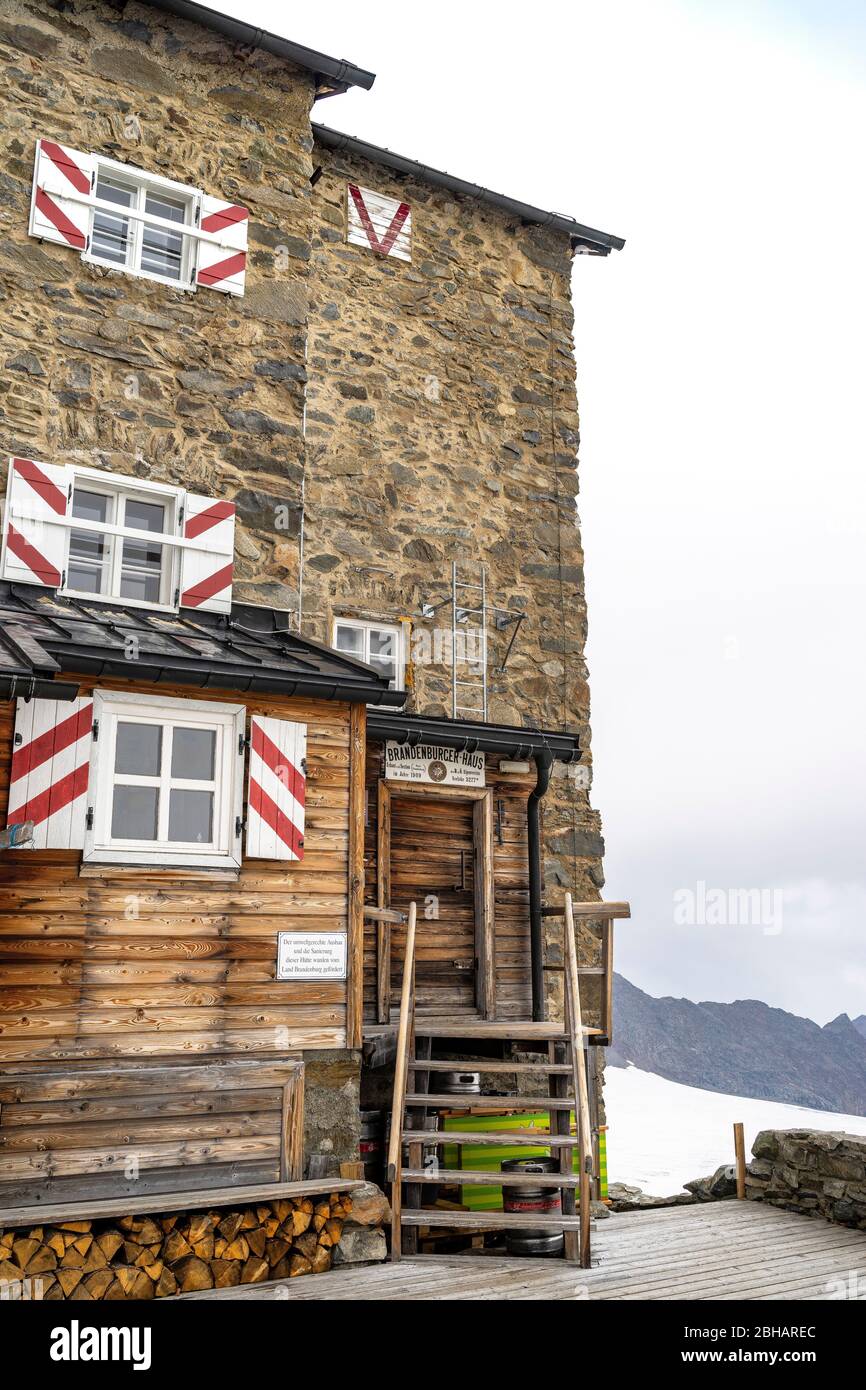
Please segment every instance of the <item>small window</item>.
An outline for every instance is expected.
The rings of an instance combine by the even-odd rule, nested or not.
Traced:
[[[65,592],[120,599],[135,604],[170,607],[172,600],[175,560],[171,541],[177,533],[178,490],[157,489],[145,491],[103,479],[105,475],[76,474],[73,487]]]
[[[403,627],[347,618],[335,618],[333,644],[336,649],[371,665],[388,680],[390,689],[402,689],[405,672]]]
[[[195,225],[199,191],[129,169],[112,161],[98,161],[95,191],[98,206],[94,208],[90,249],[86,259],[114,266],[166,283],[172,283],[191,288],[194,264],[193,238],[184,235],[183,227]]]
[[[94,716],[98,737],[94,740],[89,793],[91,805],[84,860],[209,867],[235,866],[240,863],[240,819],[242,790],[244,707],[186,700],[146,699],[140,695],[95,693]]]

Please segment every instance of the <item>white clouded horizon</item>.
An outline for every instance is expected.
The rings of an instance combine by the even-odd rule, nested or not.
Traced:
[[[866,16],[841,0],[715,0],[534,4],[458,4],[373,10],[340,0],[295,14],[272,0],[220,1],[231,13],[377,71],[376,86],[318,103],[315,119],[626,238],[626,249],[605,259],[577,258],[574,274],[575,332],[582,427],[580,508],[587,571],[595,774],[593,802],[602,811],[608,852],[606,896],[632,900],[634,920],[617,931],[617,968],[644,989],[702,999],[757,997],[824,1022],[838,1012],[866,1013],[863,931],[866,882],[861,845],[866,759],[863,638],[866,493],[863,434],[866,191],[861,158],[866,116]],[[811,899],[796,887],[778,938],[672,928],[672,894],[701,880],[727,889],[825,884]]]

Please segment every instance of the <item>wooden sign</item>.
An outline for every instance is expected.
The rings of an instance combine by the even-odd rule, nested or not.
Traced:
[[[278,932],[277,980],[345,980],[347,972],[347,938],[345,932],[290,932]]]
[[[385,776],[388,781],[419,783],[434,785],[469,787],[485,787],[485,754],[478,752],[472,753],[444,746],[428,744],[420,744],[413,747],[388,741],[385,747]]]

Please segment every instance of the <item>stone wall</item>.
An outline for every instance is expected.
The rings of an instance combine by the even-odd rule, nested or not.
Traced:
[[[866,1137],[832,1131],[798,1130],[774,1131],[759,1132],[752,1147],[753,1159],[747,1167],[747,1197],[866,1230]]]
[[[304,523],[303,626],[320,640],[329,640],[335,614],[402,622],[411,634],[410,707],[428,714],[451,714],[450,605],[441,608],[439,660],[433,621],[419,618],[422,602],[438,604],[450,594],[452,560],[467,582],[477,582],[485,564],[490,607],[526,615],[503,675],[495,675],[513,631],[489,629],[490,718],[497,722],[577,729],[587,752],[581,770],[558,767],[544,807],[545,875],[550,888],[572,887],[580,899],[595,898],[603,883],[601,826],[588,796],[589,698],[584,651],[586,624],[582,549],[576,508],[578,421],[572,336],[571,253],[567,235],[517,223],[500,211],[317,144],[312,158],[323,171],[315,186],[307,408],[307,478]],[[381,257],[345,241],[347,181],[405,200],[412,206],[412,263]]]
[[[294,610],[297,603],[299,509],[303,468],[303,396],[310,234],[310,136],[312,76],[260,51],[238,51],[209,31],[133,3],[120,9],[107,3],[33,4],[4,0],[0,12],[0,59],[5,97],[0,118],[3,151],[0,231],[2,484],[10,452],[187,485],[204,494],[234,498],[238,511],[235,597]],[[36,140],[42,136],[146,169],[250,208],[248,288],[242,299],[204,289],[192,293],[83,263],[75,249],[33,240],[27,233]]]

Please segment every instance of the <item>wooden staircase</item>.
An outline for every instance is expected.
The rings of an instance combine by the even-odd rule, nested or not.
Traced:
[[[565,1258],[586,1268],[591,1265],[590,1204],[593,1157],[585,1051],[587,1035],[601,1030],[583,1028],[572,900],[568,894],[562,911],[565,921],[565,1023],[544,1022],[414,1019],[414,985],[416,904],[410,904],[397,1043],[391,1131],[387,1156],[392,1208],[392,1261],[415,1250],[418,1227],[551,1231],[563,1233]],[[550,1112],[550,1131],[480,1129],[475,1132],[419,1129],[418,1122],[430,1113],[460,1107],[460,1097],[430,1091],[430,1073],[465,1070],[487,1074],[536,1074],[540,1080],[533,1094],[472,1095],[468,1100],[473,1111]],[[529,1214],[521,1212],[485,1212],[423,1207],[424,1190],[434,1184],[518,1186],[539,1186],[561,1192],[561,1214]],[[546,1174],[503,1173],[493,1167],[488,1171],[423,1166],[423,1150],[453,1145],[527,1146],[548,1148],[559,1162],[559,1171]],[[512,1040],[546,1054],[538,1062],[434,1057],[435,1044],[457,1040],[471,1053],[473,1041]],[[577,1114],[577,1137],[570,1134],[570,1112]],[[579,1149],[579,1174],[573,1172],[574,1149]],[[404,1144],[409,1152],[404,1166]]]

